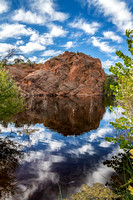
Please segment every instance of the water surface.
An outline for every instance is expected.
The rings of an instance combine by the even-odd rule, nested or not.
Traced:
[[[20,200],[57,200],[59,195],[59,189],[61,189],[63,198],[70,197],[72,193],[74,193],[80,190],[82,184],[86,184],[91,185],[96,182],[105,183],[109,180],[110,175],[113,173],[113,169],[103,165],[103,161],[109,159],[120,151],[117,145],[105,141],[104,136],[112,136],[114,133],[113,127],[108,122],[114,120],[114,113],[110,112],[108,108],[103,105],[103,97],[77,98],[47,98],[41,97],[36,99],[30,99],[28,105],[27,104],[28,109],[14,118],[14,123],[9,123],[1,122],[0,127],[0,179],[0,195],[1,199]]]

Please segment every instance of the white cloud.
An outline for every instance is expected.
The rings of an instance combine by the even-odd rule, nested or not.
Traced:
[[[50,34],[51,37],[65,37],[67,33],[67,31],[63,30],[62,26],[50,25],[49,28],[51,29]]]
[[[83,30],[84,32],[91,35],[95,34],[98,29],[100,26],[100,24],[96,22],[93,22],[89,24],[90,23],[88,23],[83,19],[78,19],[80,20],[76,20],[68,25],[72,26],[71,27]]]
[[[109,31],[105,31],[104,33],[103,31],[104,38],[107,39],[111,39],[113,41],[120,43],[122,42],[122,38],[114,33],[115,32]]]
[[[9,7],[9,5],[7,1],[5,0],[0,0],[0,14],[1,14],[8,11]]]
[[[30,28],[26,28],[26,26],[21,24],[16,24],[18,23],[14,24],[9,24],[5,23],[5,24],[0,25],[0,39],[3,40],[1,39],[12,38],[16,38],[21,35],[25,36],[29,36],[33,34],[35,32]]]
[[[50,29],[50,33],[47,33],[40,35],[39,34],[37,31],[30,29],[32,28],[27,28],[26,25],[15,23],[17,24],[9,24],[5,23],[7,24],[2,24],[0,27],[0,39],[3,40],[1,39],[13,38],[18,39],[20,35],[21,36],[29,36],[30,38],[29,42],[24,46],[21,46],[20,48],[24,53],[37,50],[45,50],[45,46],[53,44],[53,37],[57,37],[59,36],[64,37],[67,32],[62,29],[62,27],[53,26],[52,29],[51,31]],[[17,40],[16,43],[18,45],[23,44],[23,41],[21,40]],[[56,31],[56,33],[53,32]]]
[[[30,0],[29,6],[31,7],[32,11],[30,10],[26,11],[22,8],[15,11],[13,15],[12,20],[17,21],[19,21],[31,24],[37,24],[44,25],[44,23],[47,27],[48,22],[57,21],[64,22],[67,18],[68,20],[69,15],[62,12],[56,11],[56,6],[53,0],[37,0],[39,1],[34,0]]]
[[[46,59],[42,58],[40,60],[40,57],[37,61],[37,63],[45,63],[49,58]]]
[[[6,43],[0,43],[0,53],[5,54],[6,52],[6,55],[9,49],[12,49],[16,46]]]
[[[112,66],[110,65],[114,65],[114,61],[108,60],[102,62],[102,66],[104,69],[108,69]]]
[[[74,43],[75,42],[69,41],[64,45],[62,46],[66,48],[66,49],[70,49],[70,48],[74,47]]]
[[[35,56],[31,57],[28,58],[32,61],[30,62],[34,62],[37,61],[37,57]]]
[[[109,0],[111,1],[103,0],[86,0],[89,2],[87,3],[92,3],[98,8],[100,12],[104,14],[105,17],[109,17],[109,19],[112,23],[118,27],[118,29],[125,33],[125,30],[131,28],[129,29],[133,29],[133,17],[131,12],[127,5],[124,1],[120,0]]]
[[[20,46],[19,48],[23,53],[27,53],[37,51],[45,50],[46,47],[38,43],[33,42],[29,42],[24,46]]]
[[[45,20],[46,19],[42,16],[35,14],[37,13],[33,13],[30,11],[25,11],[22,9],[18,9],[20,10],[16,10],[12,18],[12,20],[17,21],[28,23],[35,24],[44,24]]]
[[[111,59],[116,61],[117,59],[118,61],[118,56],[116,56],[110,55]]]
[[[76,39],[82,36],[83,33],[81,32],[72,32],[70,36],[70,38],[76,38]]]
[[[16,55],[18,56],[13,56],[8,59],[8,63],[14,63],[14,59],[19,58],[24,60],[25,63],[26,61],[25,57],[21,55]]]
[[[91,37],[92,42],[93,46],[97,47],[102,51],[106,53],[112,53],[116,51],[115,48],[114,48],[108,45],[110,44],[107,42],[102,42],[101,39],[98,38],[93,36],[94,37]]]
[[[37,0],[31,0],[31,3],[32,9],[37,11],[43,15],[49,20],[47,21],[59,21],[63,22],[64,21],[69,17],[68,14],[62,13],[64,12],[59,12],[55,10],[56,5],[54,4],[53,0],[41,0],[35,1]]]
[[[16,45],[19,45],[24,44],[24,41],[22,40],[18,40],[16,43]]]
[[[44,35],[39,35],[39,33],[35,32],[34,32],[30,38],[30,41],[39,43],[43,45],[49,45],[53,44],[53,39],[49,33],[43,34]]]
[[[47,57],[55,56],[61,54],[62,52],[62,51],[49,50],[45,51],[42,55],[42,56]]]

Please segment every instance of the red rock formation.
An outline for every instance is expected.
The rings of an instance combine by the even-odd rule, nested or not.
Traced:
[[[26,75],[22,77],[22,74],[19,82],[21,82],[21,87],[24,92],[29,95],[34,95],[65,96],[84,96],[99,95],[103,94],[103,85],[106,76],[104,71],[102,68],[100,60],[91,57],[82,53],[75,53],[66,51],[65,53],[55,57],[47,61],[41,66],[39,70],[35,67],[34,71],[30,73],[28,71],[24,72]],[[16,74],[12,73],[16,80],[18,81],[18,78],[16,77],[19,73]]]

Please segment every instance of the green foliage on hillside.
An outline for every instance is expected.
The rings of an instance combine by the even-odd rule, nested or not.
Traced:
[[[21,96],[18,88],[14,82],[9,75],[8,71],[2,66],[0,66],[0,120],[6,119],[5,120],[9,119],[12,115],[13,115],[21,111],[23,107],[23,100],[22,96]]]

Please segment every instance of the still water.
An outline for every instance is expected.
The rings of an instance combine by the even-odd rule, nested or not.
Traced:
[[[104,138],[106,135],[111,137],[116,134],[112,126],[108,123],[116,117],[113,112],[109,111],[108,106],[104,107],[103,97],[77,98],[76,97],[70,98],[46,98],[40,97],[36,99],[31,99],[28,101],[27,110],[20,114],[19,114],[13,119],[14,123],[1,122],[0,125],[0,199],[15,200],[58,200],[59,190],[61,191],[63,198],[69,197],[74,193],[80,190],[82,184],[92,185],[94,183],[99,182],[105,184],[113,172],[113,168],[108,168],[102,162],[110,158],[114,155],[117,155],[120,150],[116,144],[108,143]]]

